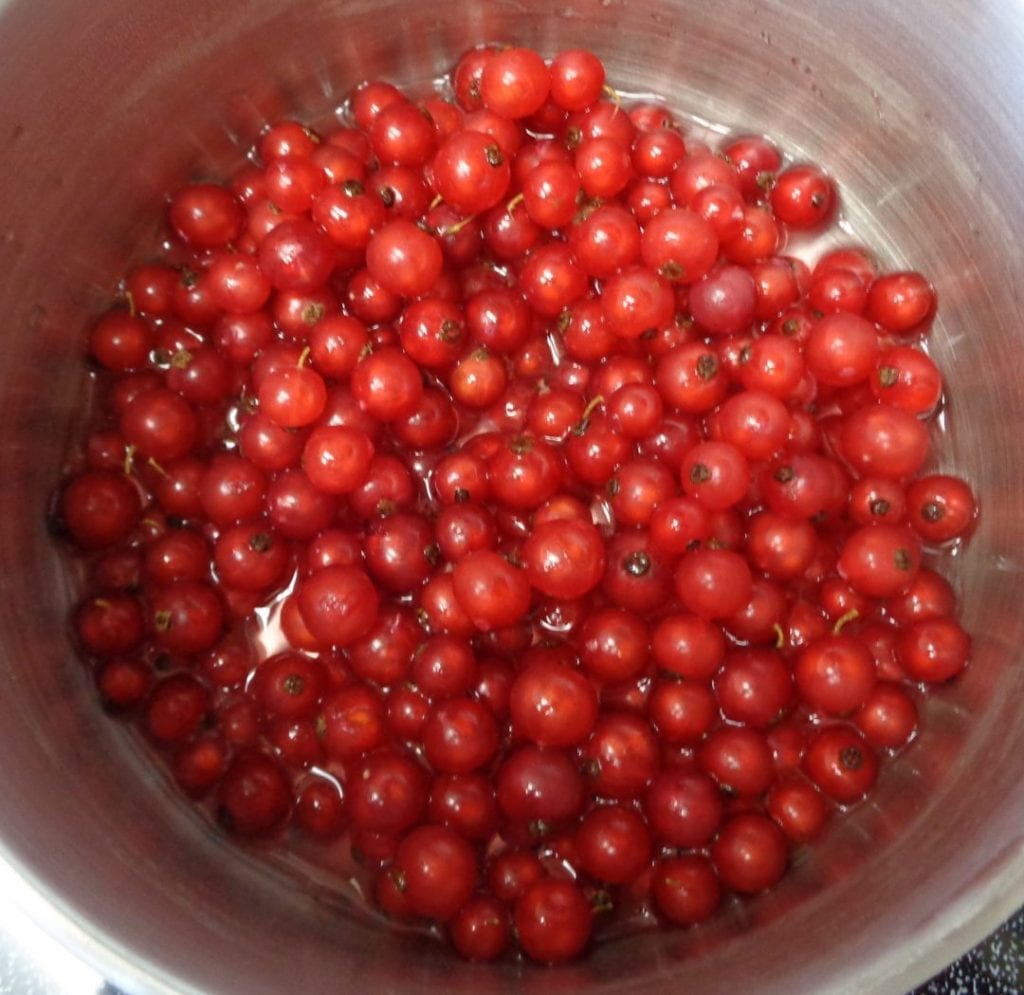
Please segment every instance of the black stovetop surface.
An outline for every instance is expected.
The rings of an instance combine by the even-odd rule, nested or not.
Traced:
[[[1018,995],[1024,991],[1024,908],[984,941],[930,981],[916,989],[913,995]]]

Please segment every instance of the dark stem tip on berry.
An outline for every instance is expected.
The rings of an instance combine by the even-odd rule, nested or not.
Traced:
[[[347,179],[342,185],[342,190],[347,196],[352,197],[362,195],[365,191],[364,185],[360,181],[353,179]]]
[[[704,483],[710,480],[712,475],[710,469],[704,464],[700,463],[696,463],[692,468],[689,476],[691,483],[696,484]]]
[[[889,388],[894,386],[898,383],[899,377],[899,370],[895,367],[890,365],[886,365],[879,368],[878,375],[880,385],[885,388]]]
[[[718,368],[718,360],[713,354],[706,353],[697,358],[696,365],[696,374],[703,380],[710,380],[717,374]]]
[[[793,480],[796,474],[791,466],[782,466],[777,469],[774,474],[774,479],[780,483],[787,483]]]
[[[465,503],[469,501],[471,496],[468,490],[460,487],[455,489],[454,494],[454,499],[456,503]]]
[[[270,550],[272,546],[272,540],[269,534],[265,532],[257,532],[251,538],[249,544],[250,548],[255,552],[266,552]]]
[[[922,505],[920,513],[922,518],[926,521],[931,523],[935,523],[941,520],[944,513],[942,507],[936,502],[929,502]]]
[[[893,555],[895,565],[899,570],[906,571],[910,570],[912,563],[912,558],[909,552],[905,548],[901,547],[896,549]]]
[[[458,321],[454,319],[445,319],[441,325],[439,337],[446,342],[455,342],[461,337],[462,331],[462,324]]]
[[[846,747],[841,751],[839,759],[844,768],[851,770],[856,770],[860,768],[864,762],[864,755],[860,748],[856,746],[851,745]]]
[[[887,500],[879,498],[873,501],[870,506],[870,510],[872,514],[879,517],[884,516],[889,512],[891,506]]]
[[[283,681],[283,688],[286,693],[291,696],[296,696],[301,694],[305,688],[305,681],[301,675],[297,674],[289,674]]]
[[[486,159],[489,165],[496,168],[501,166],[505,160],[500,148],[497,144],[490,144],[485,151]]]
[[[651,560],[647,553],[641,550],[637,550],[629,554],[624,560],[623,565],[626,572],[632,576],[637,577],[641,577],[648,573],[651,568]]]
[[[311,303],[305,305],[301,313],[301,319],[304,323],[312,326],[319,322],[326,314],[326,308],[322,303]]]

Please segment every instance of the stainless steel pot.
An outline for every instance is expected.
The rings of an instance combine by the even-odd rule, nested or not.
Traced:
[[[1024,744],[1021,575],[1024,463],[1018,456],[1024,396],[1020,231],[1024,228],[1024,9],[1014,0],[867,0],[720,0],[712,4],[675,0],[473,0],[447,5],[378,0],[238,0],[222,5],[191,1],[0,0],[0,296],[4,349],[0,373],[0,554],[4,568],[0,583],[0,843],[13,893],[53,931],[130,992],[278,994],[287,991],[536,991],[865,992],[905,990],[965,950],[1024,900]],[[663,91],[710,119],[762,130],[830,166],[842,187],[847,215],[892,261],[920,267],[939,285],[942,317],[932,341],[953,398],[943,459],[971,477],[985,504],[979,532],[959,564],[966,619],[975,636],[974,664],[960,682],[931,701],[921,739],[873,796],[774,892],[707,932],[648,934],[607,946],[585,963],[550,972],[509,964],[487,969],[455,962],[437,945],[397,936],[259,869],[247,853],[223,844],[128,747],[126,732],[101,714],[64,635],[69,594],[42,516],[81,397],[83,321],[106,304],[118,275],[150,232],[153,206],[175,182],[220,171],[266,119],[321,111],[367,75],[424,82],[480,39],[518,39],[550,52],[564,46],[589,46],[606,57],[612,79],[632,89]]]

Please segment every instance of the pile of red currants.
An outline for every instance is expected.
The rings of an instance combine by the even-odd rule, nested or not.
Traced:
[[[105,705],[135,722],[180,785],[234,835],[278,849],[357,857],[364,891],[393,920],[440,925],[464,957],[491,960],[517,948],[540,962],[566,961],[625,918],[695,925],[728,900],[769,890],[784,875],[792,849],[818,838],[830,817],[869,793],[881,765],[915,736],[920,696],[961,672],[970,653],[949,582],[927,565],[972,529],[976,502],[963,480],[929,470],[930,424],[943,399],[941,374],[921,346],[936,311],[933,287],[917,272],[883,272],[862,247],[814,249],[809,238],[838,217],[834,182],[817,166],[788,163],[770,139],[730,135],[711,147],[661,102],[623,100],[592,53],[568,50],[547,61],[530,49],[483,47],[464,54],[442,89],[419,100],[382,81],[362,84],[329,130],[282,120],[262,132],[249,162],[224,184],[196,182],[171,196],[164,255],[129,272],[119,301],[89,333],[97,401],[53,513],[86,578],[73,629]]]

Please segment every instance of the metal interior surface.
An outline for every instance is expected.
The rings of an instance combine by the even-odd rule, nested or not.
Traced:
[[[1,1],[0,10],[0,286],[5,361],[0,365],[0,586],[0,798],[3,879],[32,913],[128,991],[276,995],[283,991],[625,991],[902,992],[956,957],[1024,900],[1024,749],[1021,568],[1024,464],[1018,457],[1024,399],[1019,188],[1024,146],[1024,8],[1012,0],[869,0],[858,5],[827,0],[557,0],[474,0],[448,5],[366,0],[241,0],[224,6],[191,0]],[[398,936],[263,871],[250,856],[221,842],[129,747],[126,732],[101,713],[64,634],[69,592],[43,516],[81,400],[82,334],[87,318],[106,306],[119,275],[152,233],[155,204],[178,182],[223,171],[266,121],[280,115],[320,116],[365,76],[425,83],[470,45],[486,39],[523,41],[549,53],[566,46],[590,46],[607,60],[610,79],[628,89],[667,92],[684,111],[778,137],[789,149],[828,164],[844,193],[844,210],[855,230],[889,257],[927,272],[939,287],[942,319],[931,340],[952,396],[941,462],[972,478],[985,510],[976,537],[958,566],[967,624],[975,634],[974,663],[962,680],[932,701],[922,737],[874,795],[774,892],[706,931],[647,934],[604,947],[585,963],[549,972],[515,964],[481,967],[454,962],[439,945]]]

